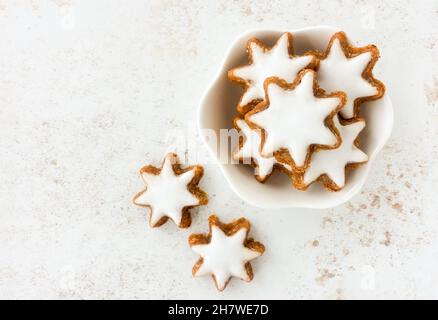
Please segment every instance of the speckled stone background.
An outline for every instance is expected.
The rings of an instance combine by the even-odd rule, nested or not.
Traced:
[[[116,299],[133,298],[281,298],[438,298],[438,138],[438,2],[433,0],[413,1],[206,1],[74,0],[32,1],[0,0],[0,298]],[[330,210],[261,210],[245,204],[228,187],[216,165],[207,163],[202,187],[210,193],[210,204],[196,212],[191,229],[180,231],[171,223],[153,231],[147,224],[148,212],[131,204],[131,197],[143,187],[137,170],[146,163],[158,164],[168,148],[169,131],[193,127],[200,97],[219,67],[227,48],[238,34],[254,27],[276,27],[289,30],[318,24],[330,24],[344,29],[360,44],[376,43],[383,53],[376,72],[386,83],[395,108],[395,125],[391,139],[376,161],[362,192],[346,204]],[[192,279],[191,268],[197,257],[187,246],[189,233],[207,231],[206,217],[214,211],[226,220],[246,215],[253,223],[252,235],[267,245],[266,255],[254,261],[255,279],[250,284],[234,279],[225,292],[218,294],[210,278]]]

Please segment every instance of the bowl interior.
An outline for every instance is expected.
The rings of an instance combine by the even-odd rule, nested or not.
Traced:
[[[360,137],[361,141],[361,149],[369,155],[369,161],[358,168],[347,172],[347,184],[340,192],[329,192],[318,183],[313,184],[306,192],[300,191],[293,188],[289,179],[286,175],[277,172],[264,184],[258,183],[254,177],[254,169],[248,166],[236,164],[231,161],[231,148],[226,144],[220,144],[216,141],[204,139],[208,147],[218,161],[223,172],[232,189],[245,201],[255,206],[265,208],[283,208],[294,207],[317,208],[330,208],[347,201],[360,190],[366,179],[370,167],[375,157],[387,140],[392,129],[393,112],[390,100],[386,94],[382,99],[364,104],[361,110],[361,115],[365,118],[367,125]],[[232,125],[232,119],[237,114],[236,106],[243,89],[228,81],[227,72],[231,68],[247,63],[245,48],[247,40],[252,37],[256,37],[269,45],[273,45],[278,38],[284,31],[274,30],[255,30],[241,35],[234,43],[228,53],[217,77],[210,86],[201,102],[199,113],[199,127],[202,136],[202,129],[213,129],[219,137],[219,129],[230,129]],[[294,50],[297,55],[310,50],[325,50],[330,38],[338,29],[330,27],[314,27],[294,31]],[[219,159],[219,155],[226,155],[226,159]]]

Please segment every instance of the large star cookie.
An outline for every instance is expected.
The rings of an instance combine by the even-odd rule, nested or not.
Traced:
[[[313,153],[310,166],[307,169],[303,176],[303,184],[302,189],[306,189],[309,185],[318,179],[322,181],[327,188],[333,191],[337,191],[344,187],[345,183],[345,173],[347,167],[355,166],[368,161],[368,156],[358,148],[358,136],[365,126],[365,120],[358,120],[354,122],[350,122],[342,126],[337,117],[334,117],[334,123],[340,133],[342,143],[337,149],[329,150],[323,150]]]
[[[261,138],[261,129],[251,129],[243,118],[237,117],[234,120],[234,127],[237,128],[242,136],[238,147],[233,154],[233,158],[245,164],[251,164],[255,169],[255,176],[258,181],[263,183],[272,175],[273,171],[277,168],[287,173],[291,172],[291,168],[286,164],[278,162],[273,155],[264,158],[260,153],[260,148],[262,143]]]
[[[194,276],[201,276],[211,274],[219,291],[223,291],[233,275],[245,281],[251,281],[253,278],[253,273],[250,261],[258,257],[263,254],[265,249],[262,244],[253,240],[247,238],[250,228],[250,222],[243,217],[228,224],[221,223],[218,217],[214,215],[209,217],[209,234],[192,234],[189,238],[189,244],[192,249],[201,256],[194,266],[192,272]]]
[[[320,60],[318,72],[318,81],[322,89],[326,90],[327,92],[342,91],[347,94],[347,102],[344,108],[340,111],[341,115],[344,119],[349,119],[355,117],[359,111],[359,107],[362,102],[379,99],[384,95],[385,87],[382,83],[374,78],[372,71],[379,57],[379,52],[377,47],[373,45],[362,47],[354,47],[350,45],[344,32],[338,32],[332,36],[328,48],[324,54],[315,53]]]
[[[316,79],[315,72],[311,70],[303,70],[293,83],[289,84],[278,78],[268,78],[265,83],[265,101],[259,104],[245,116],[245,120],[250,124],[262,129],[263,140],[261,151],[262,157],[273,153],[279,161],[291,165],[296,171],[303,171],[309,164],[311,153],[317,149],[332,149],[337,147],[341,142],[338,131],[333,124],[333,118],[343,106],[346,98],[344,93],[338,92],[327,95],[320,93]]]
[[[291,33],[286,32],[280,37],[275,45],[271,48],[266,47],[260,40],[254,38],[249,40],[247,44],[247,49],[249,65],[238,67],[229,71],[228,74],[229,79],[243,86],[245,91],[240,100],[237,108],[240,113],[244,114],[264,99],[264,81],[270,77],[275,76],[288,82],[292,82],[300,71],[304,69],[313,67],[314,63],[314,56],[310,55],[296,56],[293,55],[293,39]]]
[[[133,200],[135,205],[151,208],[150,223],[151,227],[158,227],[165,223],[169,218],[175,222],[180,228],[186,228],[190,226],[191,220],[189,209],[198,206],[207,204],[208,201],[206,193],[199,188],[198,184],[203,175],[203,169],[200,165],[188,167],[183,169],[180,164],[176,154],[169,153],[165,158],[161,167],[145,166],[140,171],[142,177],[146,185],[146,189],[135,196]]]

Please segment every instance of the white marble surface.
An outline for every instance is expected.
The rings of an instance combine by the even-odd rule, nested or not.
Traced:
[[[434,1],[206,1],[74,0],[32,1],[0,0],[0,160],[0,298],[70,298],[79,299],[144,298],[231,298],[438,298],[438,167],[438,3]],[[148,228],[146,211],[131,205],[130,198],[143,186],[137,171],[145,163],[158,164],[167,149],[169,132],[193,126],[201,94],[214,75],[231,41],[240,33],[255,27],[275,27],[289,29],[319,24],[335,25],[345,30],[361,44],[375,43],[381,48],[382,58],[378,66],[378,74],[386,83],[395,107],[395,125],[392,138],[375,163],[362,193],[346,204],[331,210],[262,210],[248,206],[231,193],[215,164],[208,164],[202,186],[210,193],[210,204],[196,213],[191,229],[180,232],[172,223],[155,230]],[[206,218],[212,211],[228,220],[245,214],[253,223],[252,235],[267,246],[266,254],[254,262],[255,278],[250,284],[234,279],[224,293],[218,293],[210,278],[192,279],[191,268],[197,257],[187,246],[189,233],[207,231]]]

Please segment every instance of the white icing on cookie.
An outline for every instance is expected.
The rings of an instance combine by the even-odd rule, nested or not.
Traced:
[[[211,240],[209,244],[195,245],[190,247],[204,259],[195,276],[201,276],[210,274],[214,275],[218,288],[221,292],[225,287],[230,277],[234,276],[246,281],[251,280],[245,268],[245,264],[251,260],[259,257],[261,253],[251,250],[244,246],[248,230],[242,227],[238,232],[228,237],[219,227],[213,225]]]
[[[345,184],[345,167],[347,164],[360,163],[368,160],[368,156],[358,148],[354,143],[359,134],[365,127],[365,121],[361,120],[344,126],[340,124],[338,118],[334,117],[334,123],[340,133],[342,143],[339,148],[330,150],[320,150],[314,153],[313,153],[310,166],[305,173],[304,178],[304,182],[307,186],[323,174],[327,174],[330,179],[339,187],[342,188]]]
[[[157,224],[160,219],[167,216],[172,219],[175,223],[179,225],[182,218],[182,213],[184,208],[190,206],[198,205],[201,201],[188,190],[188,185],[195,176],[195,169],[190,170],[180,175],[176,175],[172,166],[173,155],[168,155],[165,159],[163,166],[159,175],[155,175],[147,172],[142,172],[142,177],[147,187],[144,192],[134,199],[134,203],[138,205],[147,206],[151,206],[151,215],[150,224],[153,226]]]
[[[263,111],[250,115],[248,120],[265,130],[266,139],[261,152],[262,155],[269,155],[283,148],[288,150],[296,165],[300,167],[304,165],[309,146],[313,144],[317,144],[331,146],[335,146],[338,142],[337,138],[328,127],[325,126],[324,121],[341,103],[341,99],[337,97],[323,98],[315,97],[313,89],[314,75],[314,71],[306,71],[299,85],[294,90],[286,90],[274,83],[269,84],[267,90],[267,94],[269,98],[269,106]]]
[[[250,46],[252,53],[252,64],[247,66],[240,67],[233,70],[234,76],[250,82],[250,85],[245,92],[240,102],[240,105],[246,105],[255,100],[260,99],[264,100],[264,81],[269,77],[276,76],[288,82],[292,82],[300,71],[312,62],[313,56],[290,57],[289,50],[290,45],[288,34],[284,33],[279,39],[274,47],[270,50],[266,51],[255,42],[251,42]]]
[[[241,159],[247,163],[251,163],[251,158],[257,166],[255,170],[255,174],[263,180],[270,174],[271,174],[275,164],[280,165],[289,170],[291,170],[290,166],[278,162],[273,155],[266,157],[261,156],[260,152],[261,142],[261,130],[252,130],[244,120],[237,120],[236,124],[242,134],[243,134],[244,140],[242,147],[237,150],[236,151],[233,156],[235,160]]]
[[[321,87],[328,92],[342,91],[347,94],[347,103],[340,112],[343,118],[348,119],[354,117],[354,102],[357,98],[374,96],[378,93],[378,89],[371,84],[362,77],[363,72],[372,58],[371,52],[365,52],[353,58],[346,58],[339,39],[335,39],[328,55],[326,59],[320,61],[320,66],[318,72],[318,80]]]

